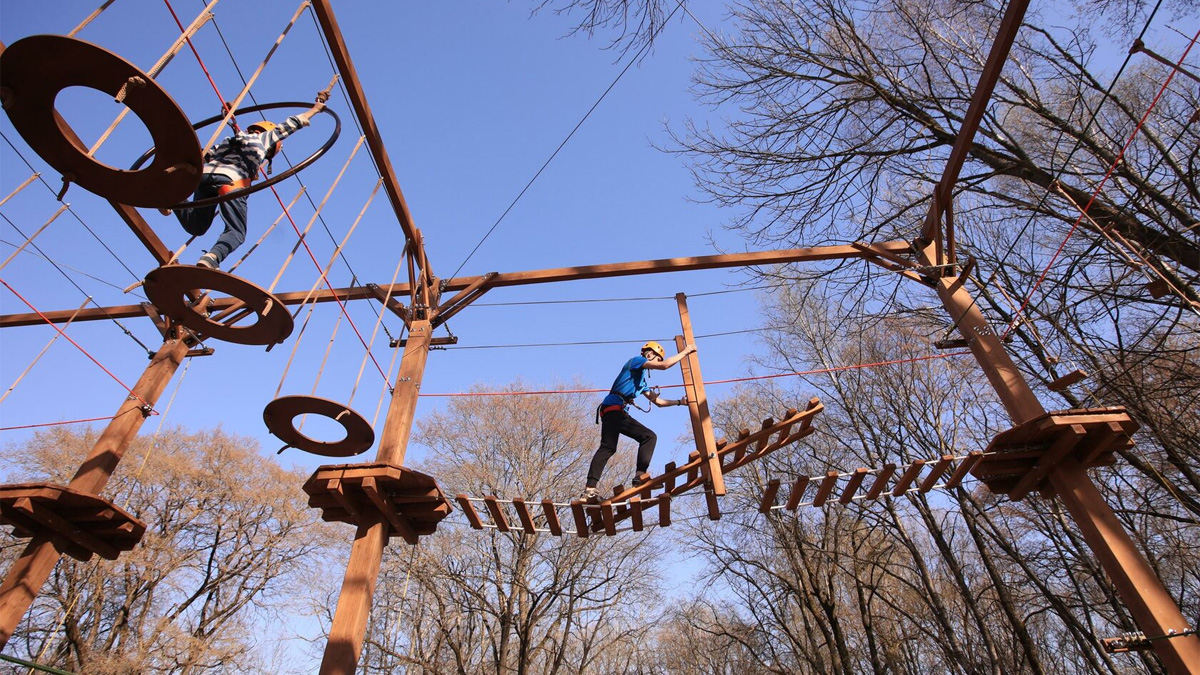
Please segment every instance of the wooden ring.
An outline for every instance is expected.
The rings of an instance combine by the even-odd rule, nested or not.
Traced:
[[[266,406],[263,413],[263,419],[270,432],[289,446],[315,454],[332,457],[347,457],[361,454],[370,448],[374,441],[374,433],[369,423],[358,413],[337,402],[319,397],[295,395],[277,398]],[[333,420],[342,426],[346,433],[346,438],[335,442],[318,441],[302,434],[294,425],[294,418],[304,414],[316,414]]]
[[[275,296],[255,284],[225,272],[198,266],[182,265],[168,265],[151,271],[146,277],[143,288],[148,298],[163,315],[201,335],[239,344],[256,345],[273,345],[284,341],[290,334],[294,326],[292,316]],[[243,307],[257,314],[257,322],[246,326],[233,326],[211,320],[206,314],[201,314],[185,300],[187,293],[195,289],[207,289],[221,292],[241,302]]]
[[[188,198],[199,184],[203,164],[199,143],[187,117],[171,97],[147,74],[115,54],[90,43],[58,35],[34,35],[19,40],[0,53],[0,88],[3,94],[3,106],[15,128],[34,151],[65,178],[109,200],[131,206],[165,208]],[[73,86],[88,87],[118,98],[143,122],[158,149],[154,161],[144,170],[130,171],[108,166],[87,155],[88,150],[55,111],[55,99],[63,89]]]

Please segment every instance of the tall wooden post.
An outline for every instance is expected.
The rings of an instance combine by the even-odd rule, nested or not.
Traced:
[[[1108,575],[1141,631],[1149,638],[1162,638],[1171,630],[1182,631],[1191,627],[1171,596],[1129,536],[1082,466],[1070,458],[1057,462],[1046,478],[1075,521],[1086,541]],[[972,352],[1015,424],[1020,425],[1046,414],[1044,408],[964,287],[964,278],[946,277],[936,280],[936,288],[944,306],[969,344]],[[1200,675],[1200,637],[1194,635],[1154,640],[1150,644],[1171,674]],[[919,253],[923,264],[934,265],[936,244],[930,244]]]
[[[378,512],[372,512],[358,528],[345,575],[320,671],[321,675],[349,675],[355,672],[361,650],[383,554],[389,535],[389,525]],[[421,319],[412,322],[377,453],[377,461],[395,465],[403,464],[413,424],[421,381],[425,369],[432,332],[429,320]]]
[[[689,399],[689,410],[695,429],[698,425],[700,432],[696,437],[697,448],[703,460],[702,467],[708,484],[714,496],[724,496],[726,491],[720,459],[716,450],[716,441],[697,354],[693,353],[685,357],[686,367],[681,370],[685,381],[685,386]],[[679,292],[676,297],[685,344],[695,345],[695,340],[685,295]],[[718,516],[710,508],[710,518],[715,520]]]
[[[162,346],[102,434],[68,486],[72,489],[95,494],[102,491],[149,413],[142,407],[155,404],[187,353],[189,346],[186,339],[168,339]],[[4,647],[63,553],[48,535],[35,535],[9,572],[0,588],[0,650]]]

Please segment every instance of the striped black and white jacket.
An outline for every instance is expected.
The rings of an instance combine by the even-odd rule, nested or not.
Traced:
[[[234,180],[256,177],[260,166],[265,161],[268,150],[277,142],[282,140],[301,128],[310,125],[308,121],[298,116],[291,116],[268,132],[258,133],[240,132],[224,140],[211,149],[205,158],[204,172],[226,175]]]

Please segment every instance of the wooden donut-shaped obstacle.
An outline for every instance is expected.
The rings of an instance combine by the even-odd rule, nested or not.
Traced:
[[[144,287],[147,296],[162,314],[202,336],[245,345],[272,345],[280,343],[290,335],[294,326],[292,316],[277,298],[257,285],[228,273],[198,266],[182,265],[167,265],[151,271],[146,277]],[[208,290],[194,304],[187,300],[188,294],[195,289]],[[235,325],[250,314],[256,315],[257,319],[253,324],[242,326]],[[219,302],[213,300],[210,294],[215,290],[230,297]]]
[[[18,40],[0,54],[0,100],[14,127],[34,151],[67,180],[114,202],[132,206],[164,208],[188,198],[199,184],[203,162],[197,137],[182,110],[152,77],[110,51],[78,39],[54,35],[35,35]],[[55,97],[65,88],[79,86],[102,91],[127,106],[144,123],[157,149],[153,162],[143,170],[122,170],[104,164],[91,157],[54,109]]]
[[[315,454],[332,457],[348,457],[363,453],[373,445],[375,436],[370,424],[357,412],[335,401],[313,396],[293,395],[274,399],[266,406],[263,413],[264,422],[271,433],[291,447]],[[331,419],[341,425],[346,435],[342,440],[327,442],[317,440],[303,434],[295,425],[295,418],[307,414],[317,415]]]

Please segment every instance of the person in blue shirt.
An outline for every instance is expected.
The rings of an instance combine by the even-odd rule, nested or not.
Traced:
[[[641,484],[643,475],[649,468],[657,438],[656,434],[629,415],[626,408],[635,401],[638,395],[644,395],[650,402],[659,407],[687,404],[687,397],[677,400],[665,399],[649,388],[646,370],[665,370],[671,368],[697,349],[691,344],[668,360],[662,347],[658,342],[651,341],[642,346],[641,355],[628,360],[623,366],[607,395],[597,409],[601,427],[601,442],[591,461],[583,498],[592,499],[597,496],[596,486],[607,463],[615,452],[620,435],[626,436],[639,443],[635,475],[632,483],[635,488]]]

